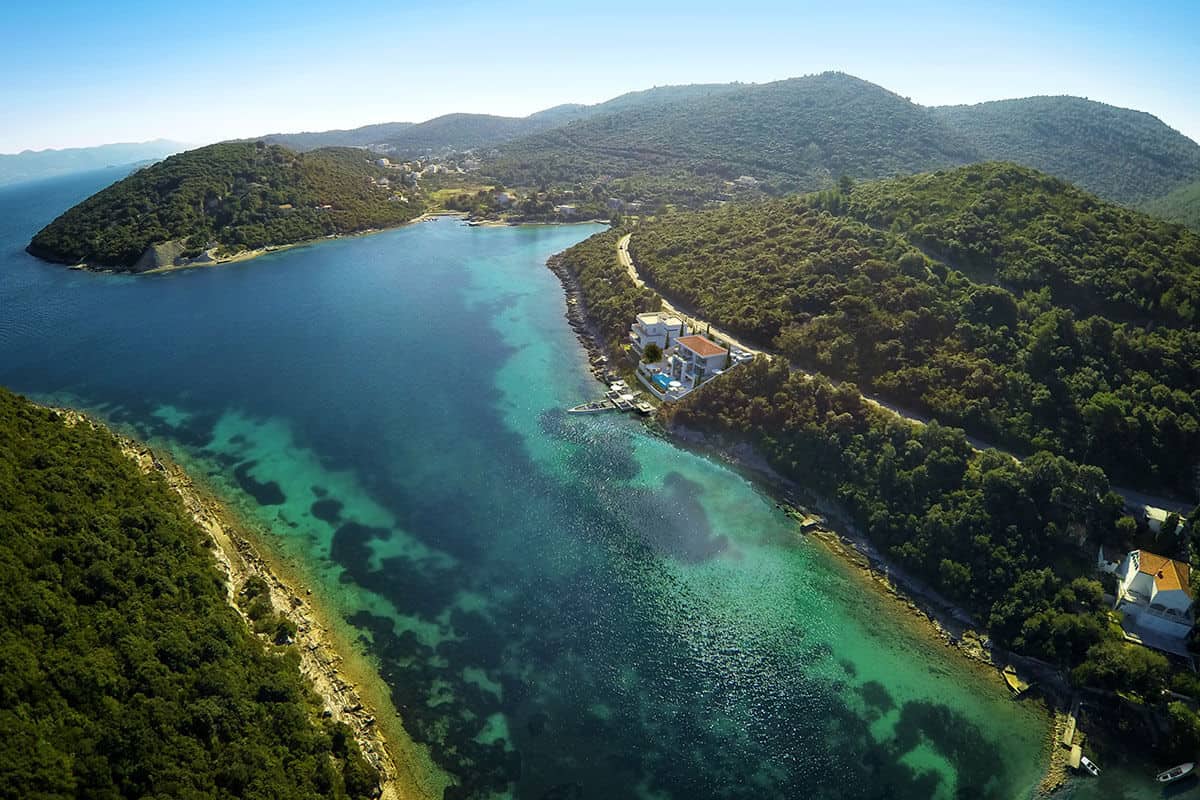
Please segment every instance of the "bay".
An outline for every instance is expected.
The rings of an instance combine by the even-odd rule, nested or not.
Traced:
[[[165,448],[268,531],[273,548],[302,564],[320,597],[355,631],[386,682],[408,733],[462,783],[449,796],[538,798],[1029,797],[1040,777],[1046,720],[1037,707],[1011,702],[1001,684],[920,633],[897,605],[798,532],[767,496],[737,473],[648,434],[634,419],[566,416],[563,409],[597,395],[578,343],[565,323],[562,290],[544,260],[597,230],[598,226],[470,228],[451,218],[277,253],[244,263],[139,277],[79,273],[32,259],[21,250],[40,225],[117,176],[107,171],[0,189],[0,383],[42,401],[78,406]]]

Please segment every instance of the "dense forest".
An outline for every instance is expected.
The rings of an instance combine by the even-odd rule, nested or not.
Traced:
[[[1197,325],[1200,321],[1200,236],[1149,216],[1101,200],[1062,181],[1027,168],[1005,163],[989,163],[952,170],[861,184],[840,193],[830,210],[863,220],[874,227],[898,232],[931,255],[986,282],[995,282],[1019,292],[1049,288],[1051,301],[1080,313],[1098,312],[1144,324]]]
[[[1044,448],[1103,468],[1122,483],[1193,494],[1195,454],[1200,450],[1200,333],[1193,327],[1146,326],[1086,313],[1091,298],[1116,287],[1121,308],[1133,314],[1139,304],[1155,305],[1129,291],[1111,276],[1151,272],[1160,310],[1172,298],[1193,296],[1200,256],[1194,235],[1093,199],[1088,207],[1072,206],[1053,192],[1031,189],[1034,172],[1005,165],[983,165],[936,176],[862,185],[821,195],[658,217],[635,228],[630,248],[643,275],[657,290],[722,327],[784,353],[798,366],[854,382],[894,402],[1025,454]],[[960,204],[970,207],[971,175],[992,188],[976,194],[993,206],[981,235],[952,210]],[[877,217],[862,212],[909,183],[922,189],[911,210]],[[927,248],[940,231],[953,234],[937,239],[941,253],[975,252],[969,275],[931,259],[911,242],[914,237]],[[1031,236],[1038,240],[1036,264],[1046,286],[1032,287],[1023,258]],[[1091,231],[1094,247],[1078,250],[1070,243],[1075,231]],[[1077,193],[1044,176],[1036,180],[1074,201]],[[1012,270],[1027,291],[990,281]],[[1031,209],[1024,219],[1008,212],[1023,197]],[[845,215],[856,211],[887,227],[881,230]],[[1188,303],[1172,306],[1181,325],[1192,313]],[[946,187],[941,201],[929,186]]]
[[[0,614],[0,798],[349,798],[373,797],[378,793],[378,775],[362,757],[347,727],[318,719],[319,705],[300,676],[296,654],[257,639],[227,603],[224,584],[204,533],[189,519],[178,498],[160,478],[144,475],[118,448],[111,434],[82,423],[69,428],[58,416],[0,388]]]
[[[986,159],[1015,162],[1055,176],[1112,201],[1133,205],[1168,193],[1180,185],[1200,178],[1200,145],[1148,113],[1121,108],[1083,98],[1067,96],[1040,96],[959,106],[934,107],[930,110],[974,145]]]
[[[1142,205],[1142,210],[1159,217],[1185,225],[1200,235],[1200,180],[1185,185],[1165,196],[1147,202]]]
[[[736,85],[698,97],[637,104],[632,107],[598,115],[503,145],[500,160],[488,167],[511,186],[585,182],[603,175],[620,178],[635,175],[715,177],[732,180],[744,174],[759,179],[777,191],[819,189],[843,174],[861,177],[877,177],[978,160],[978,153],[964,140],[921,107],[877,86],[837,72],[758,85]]]
[[[1109,200],[1132,205],[1159,198],[1200,177],[1200,146],[1149,114],[1073,97],[1033,97],[967,106],[926,108],[870,83],[838,72],[767,83],[658,88],[643,98],[633,94],[596,106],[567,124],[497,145],[500,155],[484,167],[510,186],[547,186],[614,182],[613,191],[623,197],[690,205],[722,197],[721,184],[745,175],[756,179],[760,192],[769,195],[826,188],[843,175],[861,179],[874,179],[990,160],[1006,160],[1033,167],[1081,186]],[[641,194],[629,194],[621,179],[639,177]]]
[[[1120,690],[1157,703],[1164,688],[1200,697],[1200,683],[1189,673],[1172,670],[1163,655],[1126,644],[1107,618],[1102,585],[1092,578],[1096,543],[1122,548],[1139,538],[1136,521],[1120,513],[1124,501],[1112,491],[1103,470],[1041,451],[1021,462],[995,450],[975,451],[960,428],[910,423],[866,401],[852,384],[834,386],[828,379],[792,372],[782,359],[761,359],[731,371],[663,411],[666,424],[694,429],[727,442],[748,442],[781,474],[842,508],[853,523],[896,562],[978,616],[1000,644],[1061,666],[1077,684]],[[620,343],[635,313],[660,307],[661,299],[652,289],[635,287],[616,257],[617,230],[595,235],[565,252],[559,263],[577,279],[586,312],[610,344]],[[1163,748],[1171,757],[1188,755],[1200,746],[1200,718],[1183,704],[1171,704],[1172,731]],[[1151,542],[1157,549],[1182,556],[1195,545],[1178,538]],[[1200,522],[1193,513],[1187,535],[1195,538]]]
[[[36,234],[28,249],[32,254],[51,260],[123,269],[133,268],[151,245],[181,241],[183,256],[196,256],[214,246],[232,252],[399,224],[417,216],[423,206],[414,189],[401,185],[401,172],[374,167],[369,153],[351,149],[324,149],[301,154],[257,141],[214,145],[179,154],[135,173],[73,207]]]

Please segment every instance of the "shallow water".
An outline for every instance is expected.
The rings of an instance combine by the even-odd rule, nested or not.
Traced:
[[[545,258],[599,229],[595,226],[468,228],[450,219],[278,253],[245,263],[138,278],[73,272],[28,258],[20,249],[40,225],[114,176],[96,173],[0,190],[0,383],[44,400],[77,405],[168,447],[244,512],[270,526],[276,548],[302,561],[321,592],[364,637],[411,735],[462,782],[464,795],[533,798],[1028,797],[1039,777],[1045,720],[1034,708],[1010,702],[999,683],[913,630],[899,609],[812,543],[752,485],[728,469],[647,435],[636,421],[611,416],[570,417],[562,409],[597,395]]]

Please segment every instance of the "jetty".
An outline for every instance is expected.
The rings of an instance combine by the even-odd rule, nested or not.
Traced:
[[[645,400],[638,400],[642,392],[632,391],[624,380],[617,379],[610,383],[604,398],[587,402],[567,409],[567,413],[584,414],[591,414],[612,411],[628,412],[636,411],[644,415],[652,414],[654,410],[653,406]]]
[[[608,412],[617,410],[617,406],[611,400],[607,399],[591,401],[569,408],[566,412],[577,414],[588,414]]]

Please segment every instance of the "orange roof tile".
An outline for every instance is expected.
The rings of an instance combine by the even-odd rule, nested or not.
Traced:
[[[702,357],[707,357],[726,354],[727,350],[719,346],[702,336],[698,335],[689,335],[677,339],[676,343],[686,347]]]
[[[1189,565],[1142,549],[1139,558],[1139,572],[1153,576],[1157,591],[1181,590],[1191,596],[1189,580],[1190,570]]]

